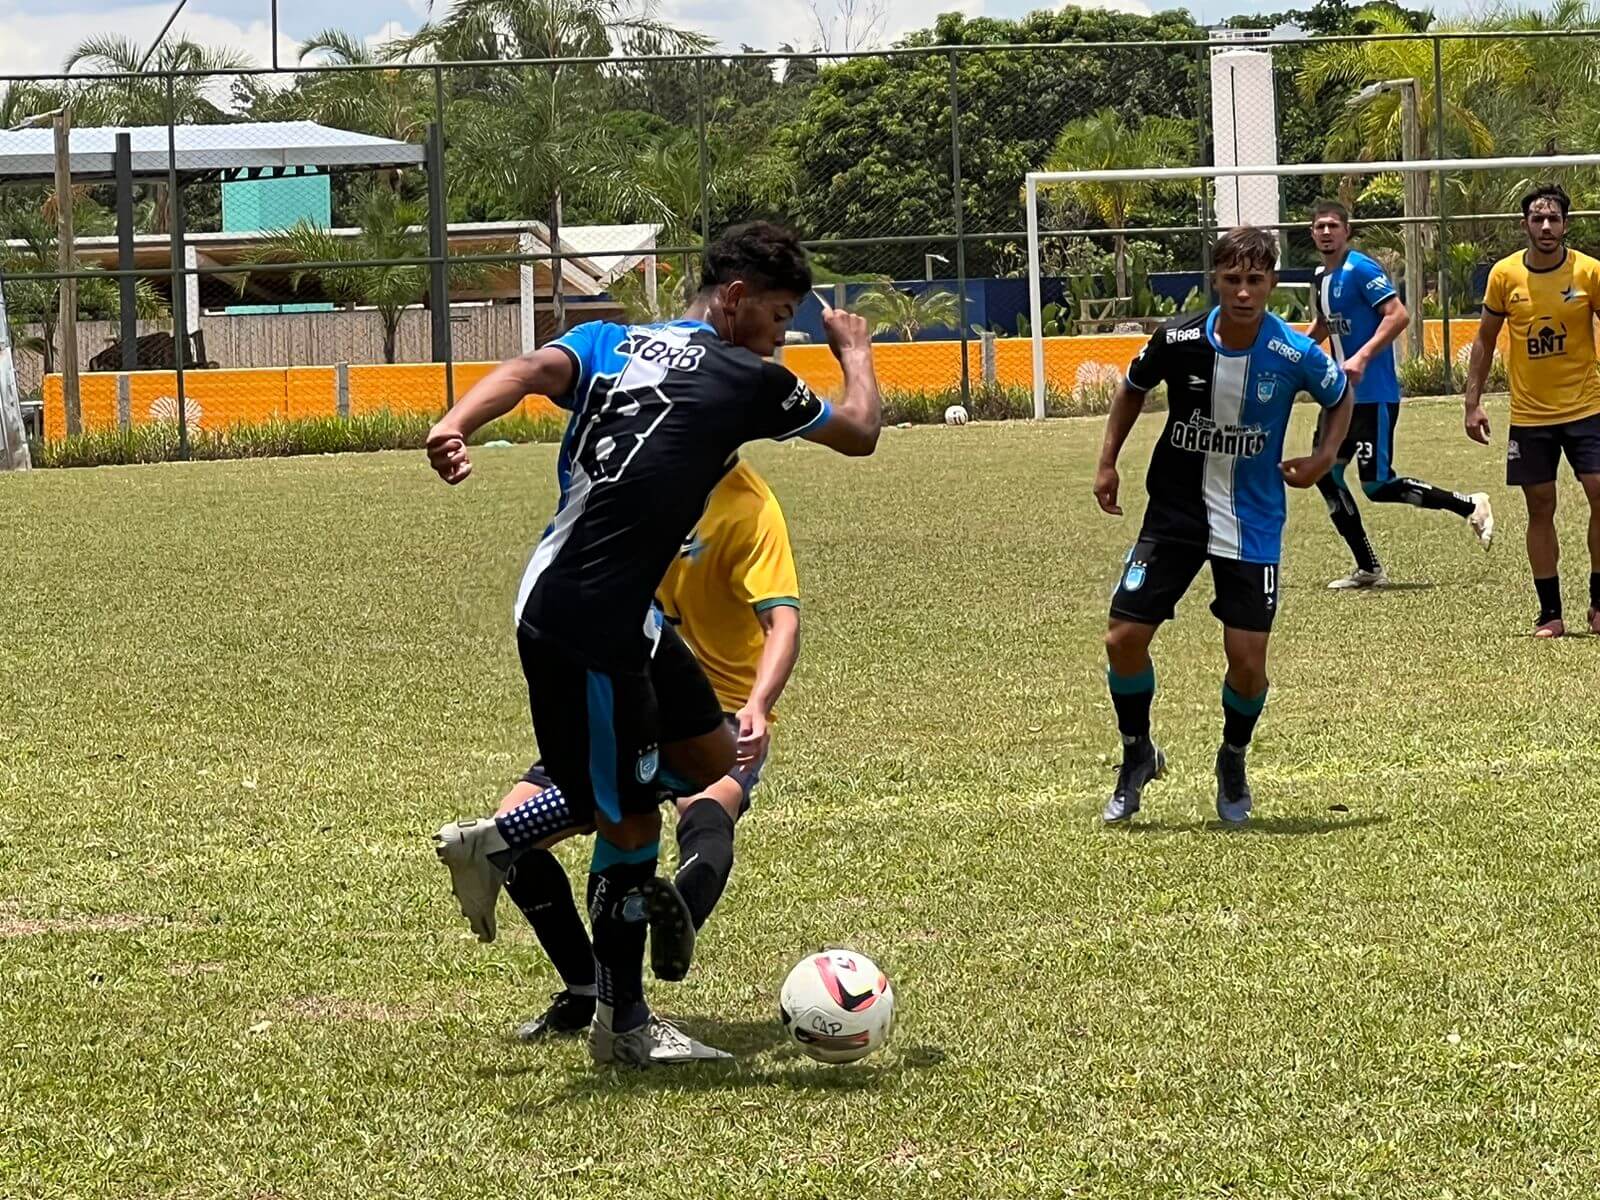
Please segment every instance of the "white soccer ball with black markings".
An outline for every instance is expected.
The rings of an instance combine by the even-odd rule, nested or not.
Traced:
[[[948,407],[944,413],[944,420],[947,425],[958,426],[967,424],[969,420],[969,415],[967,410],[963,405],[955,404]]]
[[[791,970],[780,990],[780,1015],[785,1030],[808,1056],[825,1063],[840,1064],[863,1059],[885,1043],[893,1025],[895,997],[887,976],[867,957],[851,950],[833,949],[806,956]]]

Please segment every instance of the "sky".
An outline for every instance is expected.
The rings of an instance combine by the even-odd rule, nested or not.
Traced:
[[[0,0],[0,75],[57,71],[70,50],[86,37],[102,33],[121,33],[145,44],[156,35],[172,9],[172,3],[130,3],[125,0]],[[816,43],[816,26],[807,0],[766,0],[748,5],[720,0],[659,0],[659,14],[677,23],[706,31],[729,49],[746,44],[769,50],[786,41],[804,49]],[[330,12],[341,12],[337,24],[374,42],[415,27],[426,17],[429,0],[346,0],[336,8],[321,0],[279,0],[279,62],[294,63],[294,45],[328,25]],[[190,0],[174,29],[203,44],[224,44],[242,49],[264,66],[272,59],[270,0]],[[938,13],[955,10],[974,15],[1016,17],[1046,4],[1024,0],[890,0],[885,42],[905,32],[930,25]],[[1246,0],[1194,0],[1186,6],[1201,21],[1258,8]],[[1083,0],[1083,5],[1149,13],[1152,0]],[[1157,8],[1180,5],[1153,0]]]

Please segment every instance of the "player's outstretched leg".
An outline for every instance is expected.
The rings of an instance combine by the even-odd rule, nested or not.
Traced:
[[[1164,752],[1152,741],[1150,715],[1155,689],[1155,672],[1148,650],[1157,626],[1112,618],[1106,637],[1109,687],[1124,752],[1114,790],[1101,815],[1107,824],[1128,821],[1139,811],[1143,788],[1162,775],[1166,766]]]
[[[1388,581],[1377,555],[1368,538],[1357,505],[1344,480],[1345,463],[1340,462],[1316,484],[1325,502],[1333,525],[1352,553],[1355,565],[1349,574],[1331,581],[1328,586],[1335,590],[1355,589],[1387,586]]]
[[[567,874],[555,855],[544,849],[531,849],[519,857],[506,875],[505,890],[530,923],[537,938],[563,982],[563,990],[554,994],[546,1011],[519,1026],[515,1034],[519,1040],[530,1041],[554,1036],[575,1035],[587,1031],[594,1017],[597,993],[594,955],[588,932],[578,911]]]
[[[1380,483],[1362,485],[1368,497],[1375,503],[1405,504],[1426,510],[1450,512],[1467,520],[1480,545],[1486,550],[1490,548],[1494,531],[1494,519],[1489,496],[1485,493],[1464,494],[1444,489],[1415,478],[1396,476]]]
[[[552,837],[571,831],[578,822],[573,816],[562,792],[541,776],[546,787],[532,779],[537,766],[505,798],[498,813],[492,818],[470,818],[447,823],[434,834],[435,853],[450,871],[453,889],[463,914],[481,942],[493,942],[497,931],[495,907],[507,871],[521,854]]]
[[[1541,638],[1557,638],[1565,635],[1559,573],[1559,544],[1554,521],[1557,504],[1557,490],[1555,482],[1543,483],[1523,486],[1528,514],[1526,546],[1540,607],[1534,635]]]
[[[620,1063],[639,1067],[732,1057],[702,1044],[652,1014],[643,997],[643,965],[649,905],[658,857],[659,812],[626,816],[619,824],[599,819],[591,870],[592,888],[591,921],[596,968],[598,1002],[589,1037],[590,1054],[598,1064]]]
[[[1253,805],[1253,796],[1247,780],[1246,760],[1255,727],[1266,702],[1268,687],[1266,672],[1268,634],[1229,628],[1224,628],[1224,643],[1228,664],[1222,692],[1223,716],[1223,740],[1217,756],[1216,771],[1218,786],[1216,808],[1219,819],[1230,824],[1241,825],[1248,821]]]

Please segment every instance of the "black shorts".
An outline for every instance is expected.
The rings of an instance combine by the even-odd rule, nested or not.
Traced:
[[[678,634],[664,626],[655,656],[634,668],[601,670],[574,655],[561,644],[521,626],[518,631],[518,646],[529,693],[543,779],[560,787],[574,813],[599,813],[614,822],[655,807],[671,795],[660,778],[660,745],[664,742],[686,740],[713,732],[724,718],[709,681]]]
[[[1251,632],[1270,633],[1278,606],[1278,564],[1253,563],[1208,555],[1206,549],[1181,543],[1140,540],[1129,553],[1110,607],[1112,618],[1156,626],[1174,617],[1176,602],[1184,596],[1202,566],[1209,560],[1216,591],[1210,611],[1225,626]]]
[[[1393,459],[1394,435],[1400,411],[1400,403],[1358,404],[1354,406],[1349,430],[1338,451],[1337,458],[1340,463],[1357,463],[1361,484],[1384,484],[1395,478]]]
[[[1510,426],[1507,454],[1507,484],[1513,486],[1529,486],[1556,482],[1561,457],[1564,454],[1575,475],[1600,474],[1600,413],[1574,421],[1542,426]]]

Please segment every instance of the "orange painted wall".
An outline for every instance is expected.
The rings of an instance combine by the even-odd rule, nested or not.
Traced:
[[[281,369],[194,371],[185,374],[186,396],[199,408],[198,426],[215,430],[238,424],[334,415],[336,410],[336,373],[333,367],[296,367]],[[382,411],[429,414],[441,412],[446,402],[443,364],[352,365],[349,369],[351,412],[354,416]],[[1045,338],[1046,377],[1053,387],[1069,390],[1123,370],[1145,340],[1140,334]],[[959,387],[961,367],[960,342],[878,343],[873,354],[881,386],[888,391],[937,391]],[[786,346],[782,362],[820,394],[837,398],[844,382],[838,365],[826,345]],[[132,372],[130,416],[135,425],[151,422],[153,407],[175,411],[176,380],[173,372]],[[117,426],[116,374],[85,374],[81,381],[83,421],[86,431]],[[1001,386],[1029,387],[1032,379],[1031,341],[1007,337],[996,342],[996,374]],[[56,440],[66,434],[60,377],[52,374],[43,381],[45,437]],[[454,391],[458,398],[493,369],[494,363],[461,363],[454,366]],[[1462,317],[1451,321],[1451,351],[1459,357],[1476,334],[1477,320]],[[559,409],[544,397],[528,396],[515,411],[529,417],[558,415]],[[1430,319],[1425,326],[1425,343],[1430,354],[1442,351],[1444,322]],[[968,343],[969,369],[972,380],[981,380],[981,343],[975,338]]]
[[[333,367],[297,367],[282,369],[217,370],[185,372],[185,395],[193,423],[206,430],[224,429],[237,424],[331,416],[337,413],[336,372]],[[353,366],[349,367],[350,411],[354,416],[382,411],[431,414],[443,411],[446,400],[443,364],[401,364],[389,366]],[[136,425],[176,416],[176,379],[174,371],[130,372],[130,420]],[[83,425],[86,431],[117,427],[117,374],[89,372],[79,380]],[[65,418],[60,375],[48,375],[43,382],[45,436],[53,440],[65,436]],[[455,392],[458,397],[496,366],[492,363],[463,363],[455,365]],[[560,411],[544,397],[528,396],[515,411],[531,418]]]

